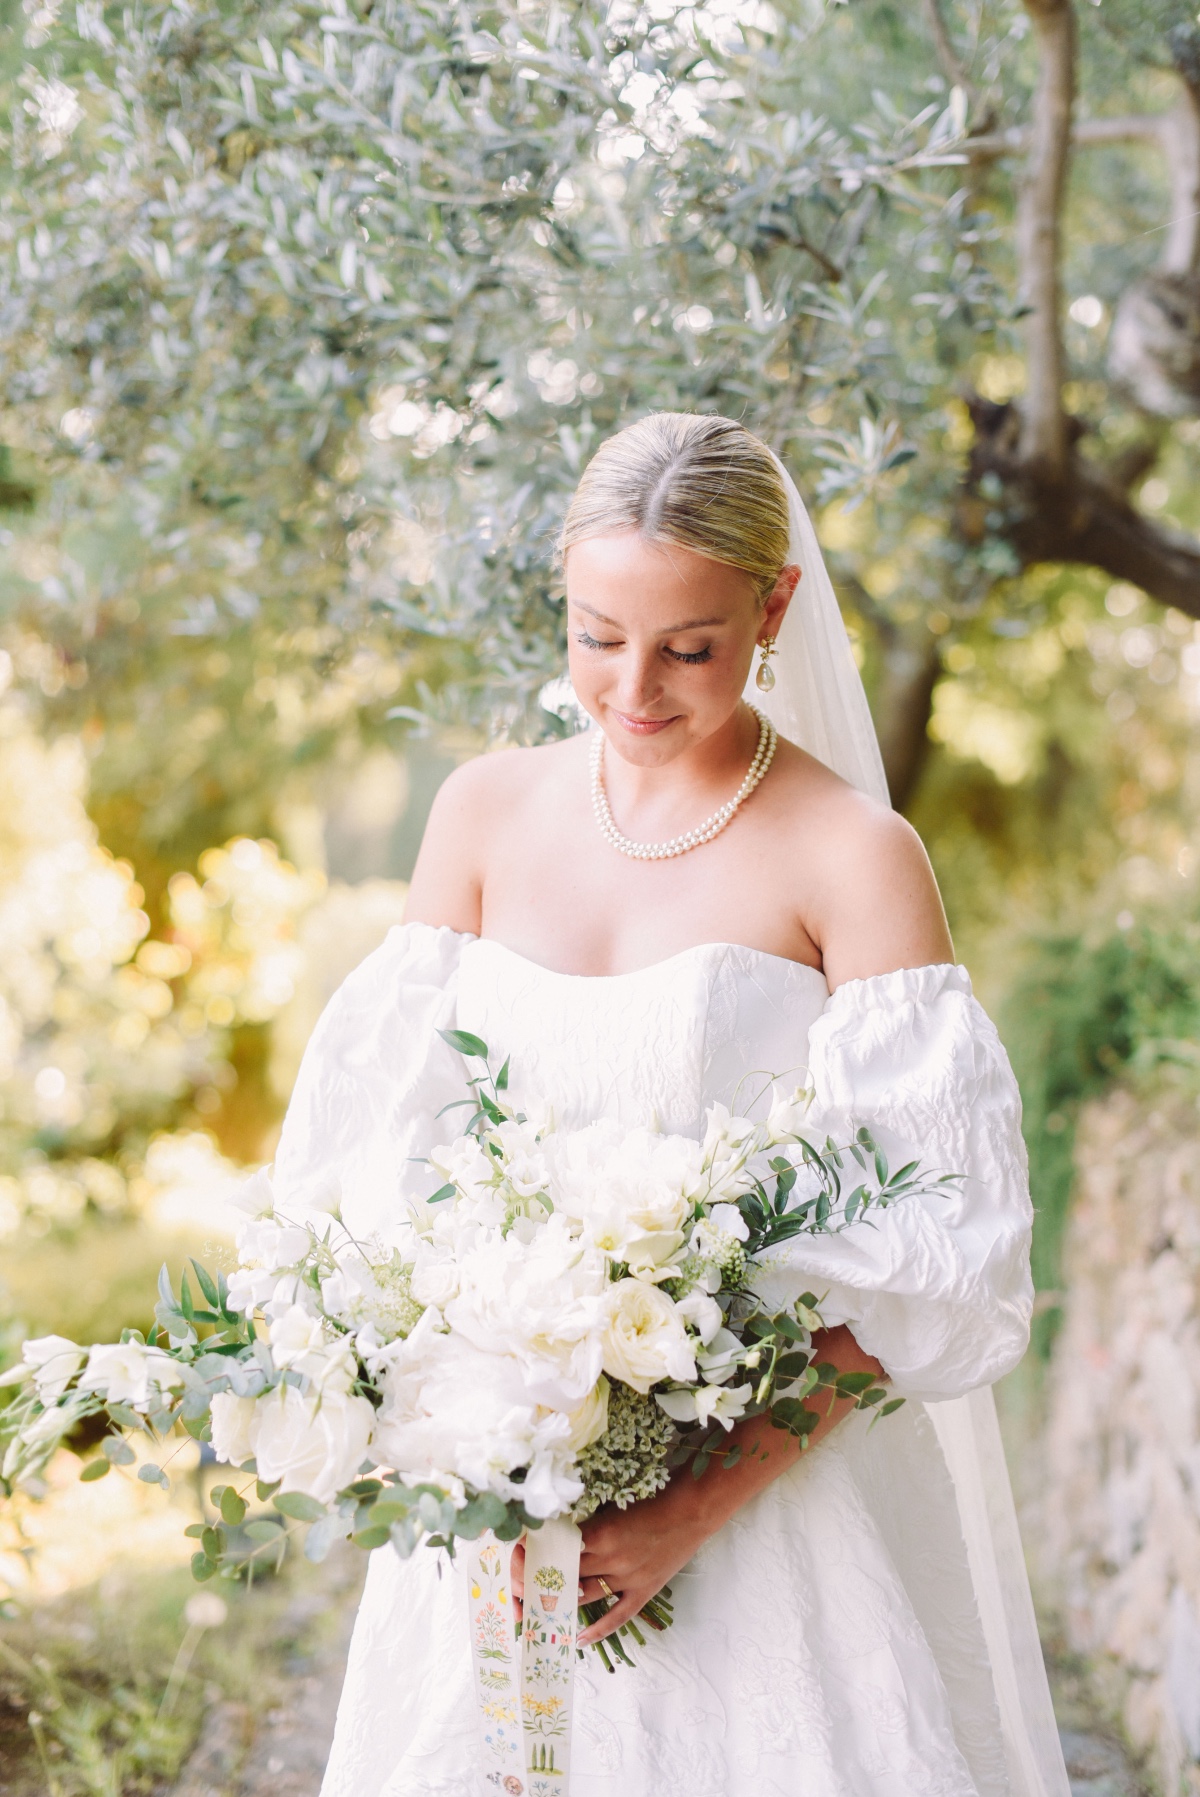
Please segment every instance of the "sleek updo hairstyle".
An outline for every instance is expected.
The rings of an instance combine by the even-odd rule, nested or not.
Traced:
[[[766,602],[789,555],[788,501],[780,471],[766,446],[738,422],[720,416],[657,412],[629,426],[604,443],[587,466],[568,508],[558,545],[562,558],[580,540],[637,530],[647,541],[675,543],[749,575],[759,604]]]

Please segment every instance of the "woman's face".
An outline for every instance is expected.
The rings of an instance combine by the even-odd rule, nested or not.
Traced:
[[[757,642],[777,633],[800,571],[785,567],[765,607],[759,604],[748,575],[681,546],[647,541],[634,531],[582,540],[568,550],[566,566],[570,674],[577,697],[623,759],[644,766],[659,766],[711,735],[729,721],[742,696]]]

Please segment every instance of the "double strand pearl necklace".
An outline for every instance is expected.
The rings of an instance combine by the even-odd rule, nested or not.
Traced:
[[[742,805],[768,772],[777,746],[777,732],[766,716],[751,706],[759,726],[758,744],[749,768],[736,794],[695,829],[662,843],[639,843],[623,835],[616,827],[607,798],[603,774],[604,734],[597,728],[591,750],[591,795],[594,814],[600,831],[612,847],[630,858],[648,860],[673,858],[710,841],[724,830]]]

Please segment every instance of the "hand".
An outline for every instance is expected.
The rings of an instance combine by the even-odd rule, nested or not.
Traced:
[[[693,1480],[688,1470],[683,1468],[665,1490],[622,1511],[606,1506],[583,1527],[584,1543],[580,1565],[582,1602],[608,1601],[601,1577],[616,1596],[605,1615],[580,1635],[580,1646],[587,1646],[614,1633],[662,1589],[725,1519],[723,1514],[709,1514],[713,1507],[704,1502],[703,1482]]]

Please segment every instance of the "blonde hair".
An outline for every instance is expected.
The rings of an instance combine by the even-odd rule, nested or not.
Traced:
[[[604,442],[585,470],[568,509],[558,543],[562,558],[575,543],[597,536],[635,530],[650,542],[672,542],[748,574],[760,604],[766,602],[789,555],[788,500],[778,467],[766,446],[737,422],[721,416],[663,412],[649,415]]]

